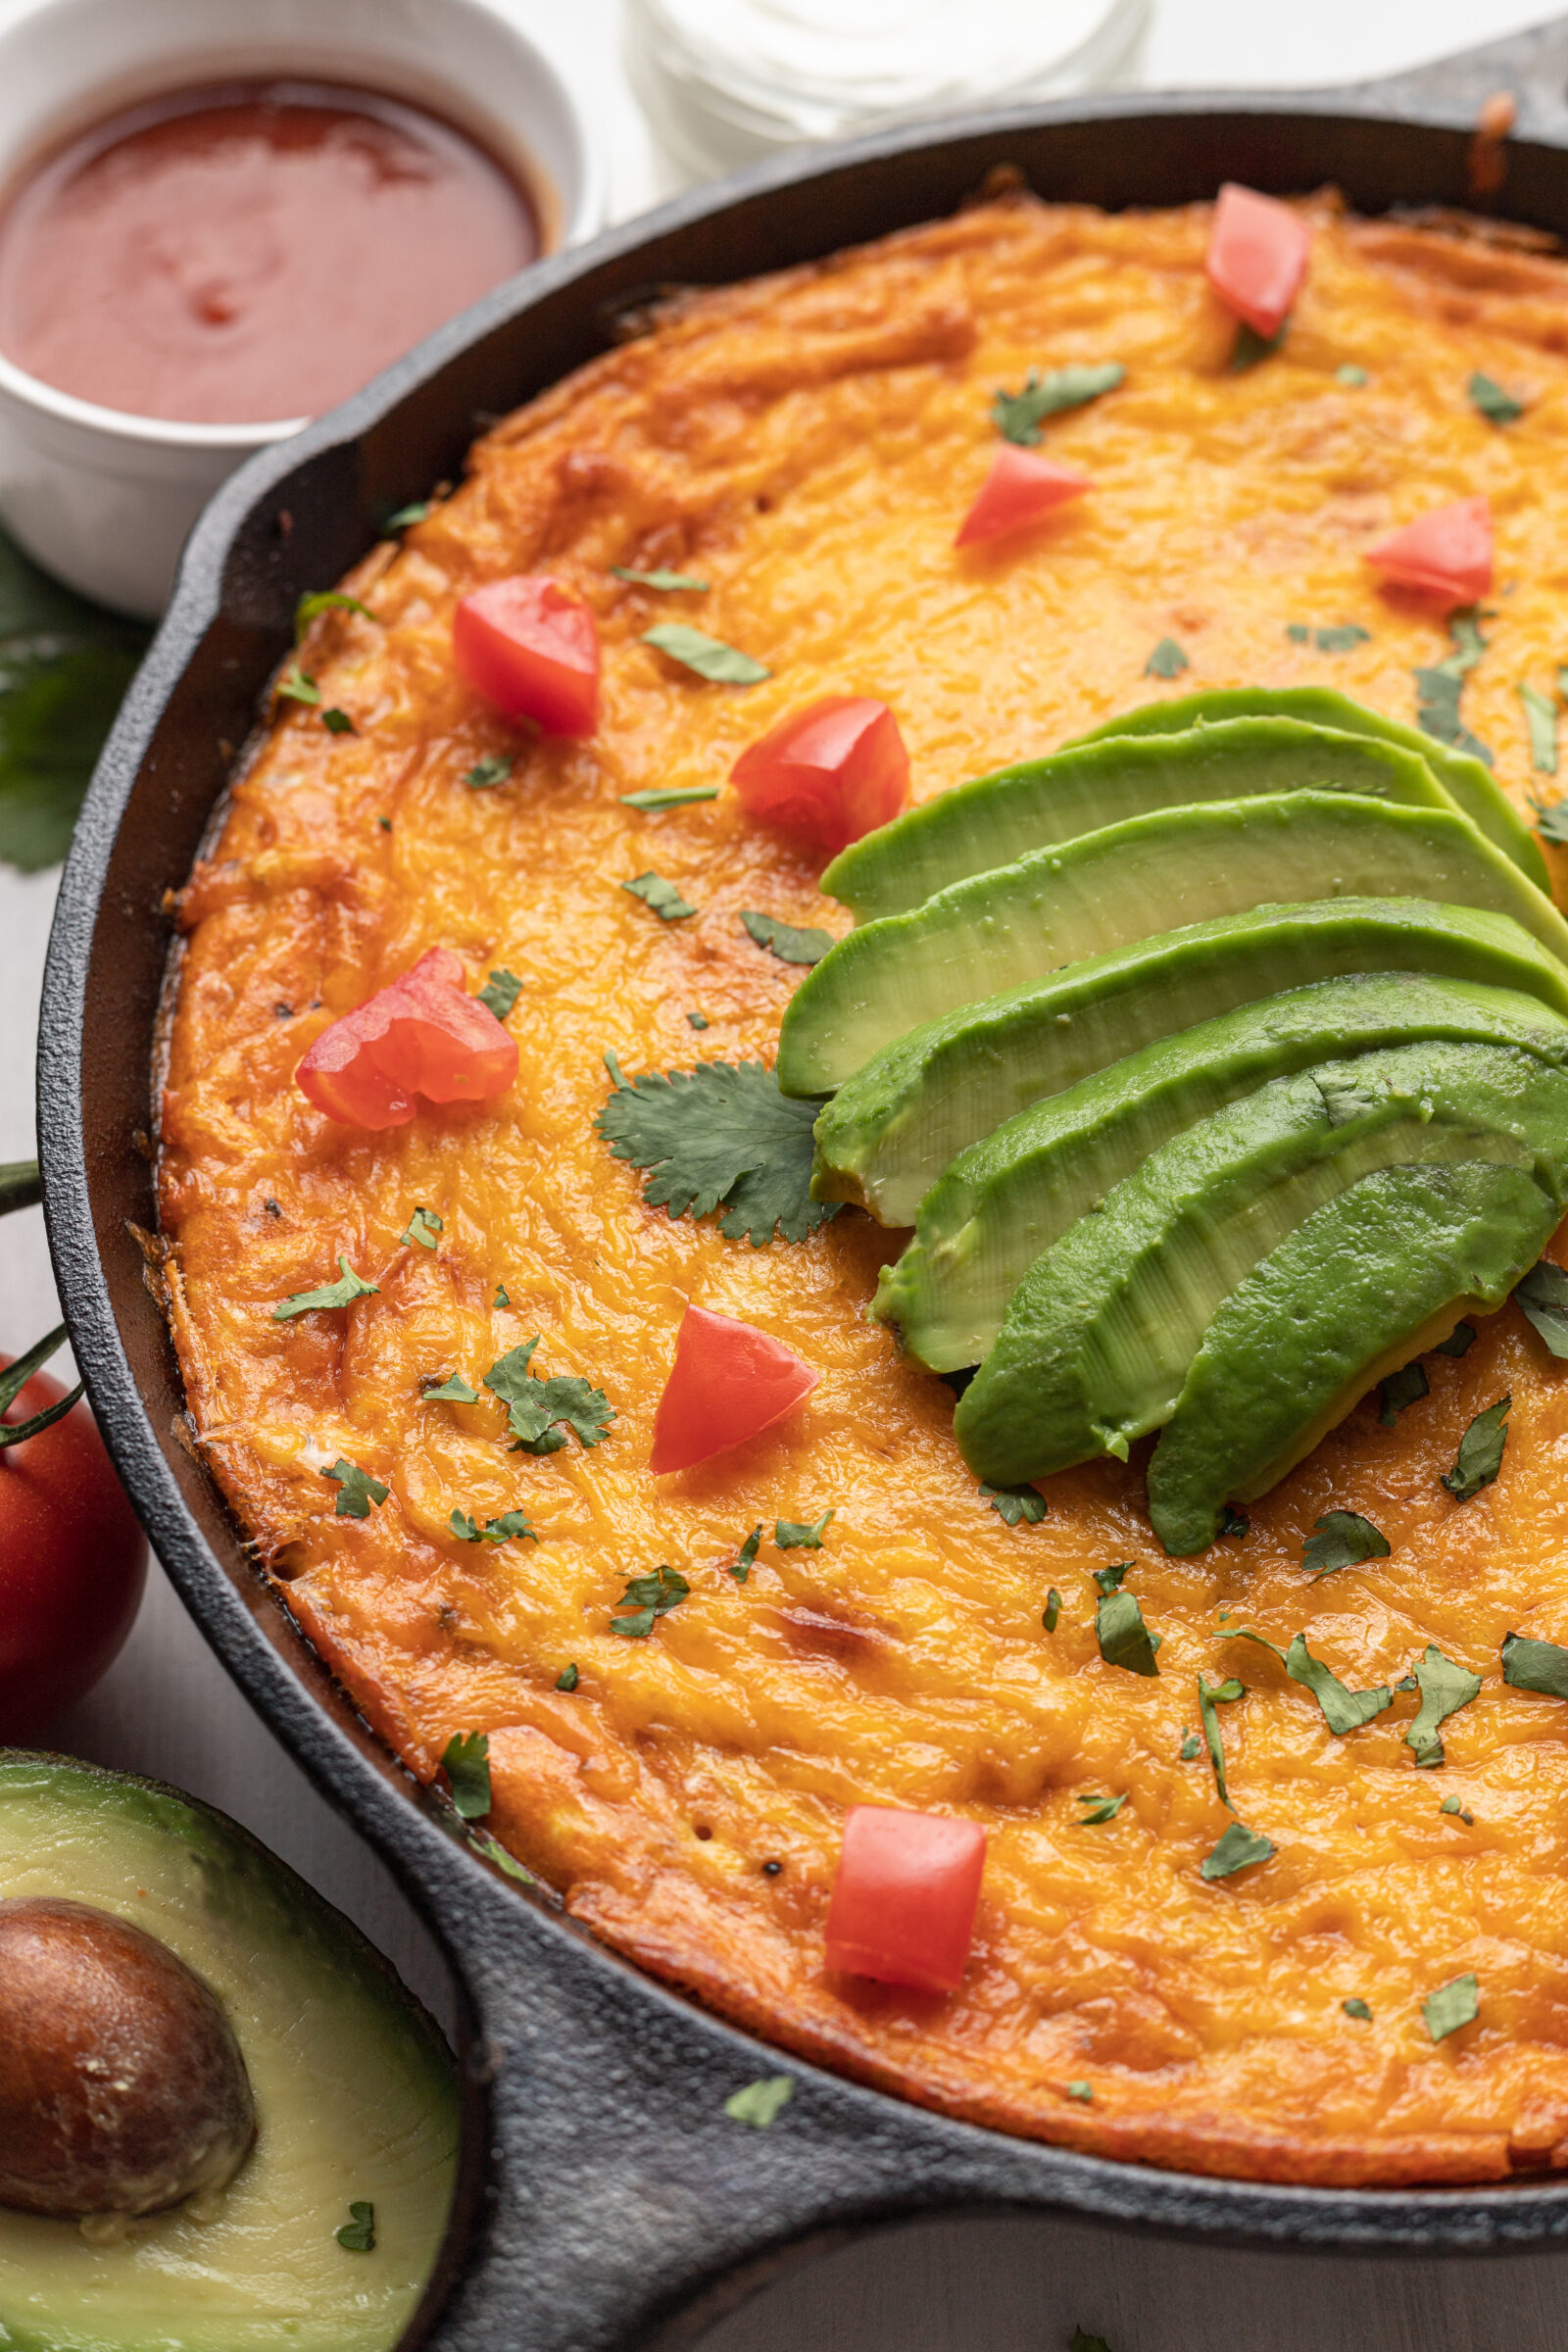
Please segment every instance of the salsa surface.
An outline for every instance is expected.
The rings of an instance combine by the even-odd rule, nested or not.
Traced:
[[[1112,217],[1009,200],[810,269],[700,298],[506,422],[477,446],[465,486],[346,583],[377,618],[330,612],[301,658],[353,735],[280,705],[181,904],[186,943],[163,1103],[162,1203],[171,1310],[200,1444],[296,1615],[371,1721],[424,1780],[455,1733],[489,1733],[494,1833],[610,1942],[774,2039],[950,2111],[1091,2150],[1206,2172],[1342,2183],[1483,2180],[1568,2162],[1568,1707],[1502,1685],[1504,1633],[1568,1641],[1568,1377],[1510,1304],[1461,1358],[1426,1358],[1432,1393],[1382,1429],[1374,1396],[1258,1506],[1247,1538],[1169,1561],[1146,1522],[1139,1455],[1049,1481],[1045,1522],[1009,1528],[983,1499],[952,1441],[952,1390],[908,1365],[862,1310],[898,1237],[848,1211],[802,1243],[754,1249],[654,1209],[594,1129],[612,1051],[626,1073],[771,1055],[795,973],[752,942],[739,909],[843,930],[808,859],[719,799],[640,816],[619,794],[723,781],[739,752],[790,710],[832,691],[886,700],[912,753],[915,797],[1054,745],[1157,691],[1328,683],[1408,721],[1416,670],[1451,652],[1430,603],[1378,589],[1362,549],[1415,513],[1485,491],[1497,520],[1498,584],[1463,713],[1521,806],[1533,779],[1517,681],[1555,679],[1568,531],[1568,269],[1547,255],[1346,217],[1317,199],[1309,278],[1283,350],[1243,373],[1202,273],[1208,210]],[[373,1136],[331,1125],[291,1082],[310,1040],[436,944],[520,978],[514,1092]],[[846,1806],[858,1800],[968,1815],[990,1834],[979,1924],[963,1990],[938,1999],[825,1975],[821,1934]],[[511,729],[457,681],[449,647],[456,599],[493,577],[546,569],[597,612],[606,655],[602,722],[584,745]],[[659,1482],[646,1469],[653,1417],[688,1299],[773,1333],[823,1374],[803,1411],[748,1447]],[[1030,369],[1110,361],[1128,371],[1115,393],[1046,423],[1044,448],[1095,485],[1037,531],[958,554],[952,536],[997,447],[989,402]],[[1413,1767],[1410,1696],[1344,1740],[1265,1651],[1221,1637],[1245,1624],[1284,1649],[1296,1632],[1353,1689],[1397,1681],[1432,1641],[1484,1686],[1443,1728],[1445,1766]],[[535,1459],[508,1450],[501,1404],[423,1403],[424,1384],[485,1368],[537,1332],[536,1371],[585,1375],[616,1409],[605,1443]],[[1265,1865],[1209,1885],[1199,1867],[1228,1824],[1198,1731],[1198,1672],[1250,1686],[1219,1713],[1235,1813],[1277,1848]],[[1092,1571],[1123,1560],[1160,1652],[1158,1678],[1134,1677],[1098,1654]],[[703,682],[640,641],[672,618],[696,624],[770,666],[751,690]],[[1506,1391],[1514,1398],[1501,1476],[1462,1506],[1440,1486],[1468,1421]],[[1301,1547],[1329,1509],[1370,1516],[1392,1555],[1311,1583]],[[692,1588],[643,1641],[610,1632],[625,1584],[667,1562]],[[332,1279],[338,1252],[380,1292],[338,1312],[274,1322],[277,1302]],[[1434,2043],[1421,2004],[1466,1971],[1479,1982],[1477,2021]],[[538,1544],[456,1541],[453,1512],[526,1511]],[[363,1522],[333,1514],[340,1454],[391,1490]],[[653,867],[699,911],[667,924],[618,885]],[[1479,368],[1526,404],[1504,431],[1465,393]],[[707,579],[704,597],[626,586],[612,564]],[[770,1530],[833,1510],[819,1549],[779,1549]],[[400,1242],[418,1203],[444,1220],[435,1250]],[[1166,688],[1145,668],[1165,638],[1190,663]],[[730,1567],[759,1522],[765,1538],[744,1585]],[[1314,633],[1355,623],[1368,637],[1326,653]],[[510,757],[510,780],[476,790],[471,769]],[[1083,1797],[1127,1799],[1091,1827]]]

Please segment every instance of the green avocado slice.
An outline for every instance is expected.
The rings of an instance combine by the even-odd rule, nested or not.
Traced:
[[[1494,1310],[1540,1255],[1563,1212],[1564,1198],[1525,1170],[1482,1162],[1390,1169],[1367,1176],[1308,1218],[1255,1268],[1222,1303],[1191,1364],[1178,1403],[1153,1451],[1149,1474],[1150,1519],[1168,1553],[1186,1555],[1214,1541],[1226,1500],[1259,1496],[1306,1454],[1379,1380],[1447,1334],[1461,1312]]]
[[[870,1313],[900,1330],[906,1352],[932,1371],[949,1372],[981,1360],[995,1342],[1010,1298],[1034,1260],[1172,1137],[1273,1079],[1373,1050],[1437,1040],[1516,1047],[1560,1069],[1568,1065],[1568,1022],[1519,994],[1431,977],[1378,975],[1327,980],[1246,1005],[1157,1042],[1030,1107],[958,1155],[920,1205],[914,1239],[896,1263],[883,1269]]]
[[[1365,735],[1421,755],[1470,820],[1543,891],[1550,894],[1549,875],[1537,839],[1482,760],[1453,749],[1420,730],[1383,716],[1336,691],[1324,688],[1243,688],[1205,692],[1142,706],[1060,748],[1075,749],[1114,737],[1161,735],[1247,717],[1279,716]]]
[[[60,1895],[124,1916],[171,1946],[217,1993],[235,2032],[256,2098],[258,2141],[215,2210],[201,2218],[187,2204],[141,2219],[121,2242],[89,2242],[74,2223],[0,2208],[0,2344],[25,2352],[388,2352],[404,2338],[440,2251],[454,2190],[460,2131],[456,2066],[436,2028],[358,1932],[278,1860],[224,1817],[166,1788],[55,1757],[0,1752],[0,1896]],[[374,2248],[347,2251],[337,2238],[353,2201],[374,2206]]]
[[[1441,811],[1398,808],[1356,796],[1302,792],[1268,798],[1168,809],[1116,824],[948,887],[913,911],[852,930],[808,972],[783,1016],[777,1064],[780,1090],[795,1097],[830,1093],[895,1038],[918,1024],[1070,964],[1187,924],[1277,902],[1283,885],[1297,899],[1421,897],[1510,914],[1555,956],[1568,961],[1568,923],[1466,819]]]
[[[1511,1048],[1434,1042],[1367,1054],[1276,1080],[1175,1136],[1032,1263],[1008,1304],[996,1344],[957,1404],[955,1430],[969,1469],[992,1486],[1022,1484],[1108,1450],[1124,1458],[1131,1443],[1170,1419],[1195,1356],[1222,1302],[1267,1254],[1325,1203],[1376,1169],[1424,1162],[1492,1160],[1533,1173],[1543,1193],[1561,1199],[1568,1179],[1568,1075]]]
[[[880,1051],[845,1083],[817,1117],[812,1195],[820,1200],[854,1200],[890,1227],[913,1224],[921,1200],[958,1152],[1030,1105],[1152,1042],[1255,1000],[1348,973],[1426,972],[1527,994],[1554,1015],[1568,1016],[1568,971],[1506,916],[1423,900],[1339,899],[1248,910],[1147,939],[917,1026]]]
[[[1404,806],[1455,810],[1456,805],[1423,757],[1363,735],[1281,718],[1241,718],[1157,736],[1117,736],[1003,769],[943,792],[845,849],[822,876],[822,891],[849,905],[858,923],[906,911],[954,882],[1012,861],[1028,853],[1158,809],[1309,789],[1353,793]]]

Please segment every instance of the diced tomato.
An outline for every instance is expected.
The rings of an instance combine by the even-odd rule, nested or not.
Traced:
[[[933,1991],[952,1991],[961,1984],[973,1933],[986,1849],[986,1834],[978,1824],[960,1819],[859,1804],[849,1809],[826,1925],[826,1954],[828,1969]]]
[[[461,600],[453,620],[453,655],[460,675],[510,717],[534,719],[547,733],[586,737],[597,725],[600,656],[597,624],[593,613],[547,576],[517,575],[485,586]]]
[[[650,1467],[657,1476],[687,1469],[760,1434],[795,1411],[820,1377],[787,1347],[743,1322],[688,1304],[678,1333],[673,1364],[656,1413]]]
[[[986,480],[956,532],[955,544],[960,547],[1017,530],[1037,521],[1062,504],[1092,488],[1089,478],[1066,466],[1009,443],[996,454]]]
[[[1494,540],[1490,503],[1485,496],[1474,496],[1430,513],[1367,550],[1367,559],[1391,583],[1438,594],[1449,604],[1471,604],[1491,591],[1494,573]]]
[[[892,819],[904,806],[908,793],[909,760],[894,715],[885,704],[869,698],[829,695],[790,714],[740,756],[731,772],[731,783],[750,813],[806,836],[831,855]]]
[[[296,1071],[297,1082],[310,1101],[338,1123],[375,1129],[408,1123],[416,1114],[416,1094],[437,1102],[485,1100],[506,1090],[516,1078],[517,1046],[489,1008],[465,990],[463,961],[449,950],[432,949],[406,973],[324,1030],[303,1056]]]
[[[1206,276],[1222,304],[1265,340],[1276,335],[1293,308],[1306,271],[1311,242],[1308,224],[1290,206],[1235,183],[1222,185],[1215,207],[1205,264]]]

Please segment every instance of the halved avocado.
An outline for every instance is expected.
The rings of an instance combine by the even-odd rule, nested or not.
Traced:
[[[1095,744],[1115,737],[1159,735],[1249,717],[1278,716],[1360,734],[1414,752],[1425,760],[1463,811],[1540,889],[1549,894],[1550,880],[1538,841],[1483,761],[1361,705],[1334,690],[1322,688],[1253,688],[1214,690],[1145,705],[1089,732],[1062,750]]]
[[[1378,1381],[1447,1335],[1462,1312],[1494,1310],[1540,1255],[1563,1212],[1564,1198],[1523,1169],[1465,1161],[1453,1166],[1389,1169],[1368,1176],[1313,1214],[1262,1260],[1222,1303],[1190,1366],[1179,1400],[1155,1446],[1149,1472],[1150,1518],[1167,1552],[1184,1556],[1214,1541],[1226,1501],[1261,1495],[1319,1442]]]
[[[817,1118],[813,1197],[858,1202],[888,1226],[912,1225],[923,1197],[960,1152],[1028,1106],[1152,1042],[1252,1001],[1345,973],[1427,972],[1527,994],[1556,1016],[1568,1016],[1568,970],[1506,916],[1418,899],[1340,899],[1254,909],[1146,939],[917,1026],[880,1051],[845,1083]]]
[[[1256,1265],[1318,1209],[1375,1169],[1421,1163],[1491,1160],[1533,1176],[1544,1195],[1561,1199],[1568,1184],[1568,1075],[1510,1048],[1439,1042],[1367,1054],[1276,1080],[1171,1139],[1035,1261],[1011,1298],[996,1344],[957,1404],[955,1428],[965,1460],[978,1477],[996,1486],[1021,1484],[1108,1450],[1124,1458],[1132,1442],[1170,1419],[1202,1339],[1222,1303]],[[1275,1344],[1288,1354],[1292,1334],[1282,1328]]]
[[[1273,1079],[1348,1055],[1403,1044],[1443,1041],[1513,1046],[1559,1069],[1568,1064],[1568,1021],[1519,994],[1428,977],[1377,975],[1328,980],[1244,1006],[1159,1041],[1028,1108],[957,1156],[920,1205],[914,1239],[896,1263],[883,1269],[870,1313],[901,1330],[906,1350],[930,1370],[947,1372],[981,1360],[995,1342],[1011,1295],[1036,1258],[1171,1138]]]
[[[62,1896],[130,1921],[169,1947],[215,1992],[238,2040],[255,2100],[259,2132],[251,2154],[209,2213],[200,2199],[131,2222],[122,2236],[85,2236],[76,2222],[0,2208],[0,2342],[11,2352],[390,2352],[404,2331],[434,2264],[452,2201],[459,2132],[455,2066],[441,2036],[387,1965],[342,1917],[230,1821],[172,1790],[59,1758],[0,1751],[0,1898]],[[353,2202],[374,2206],[374,2250],[353,2252],[337,2242]]]
[[[1400,805],[1456,811],[1456,805],[1423,757],[1360,734],[1305,724],[1296,719],[1241,718],[1158,736],[1118,736],[1014,765],[949,789],[848,847],[826,868],[820,888],[851,906],[858,923],[906,911],[956,881],[1007,863],[1034,851],[1161,808],[1311,789],[1352,793]]]
[[[1396,808],[1355,796],[1305,792],[1171,809],[1122,822],[951,886],[911,912],[868,924],[837,942],[797,990],[782,1022],[777,1069],[781,1091],[796,1096],[826,1095],[907,1029],[1069,964],[1189,924],[1277,902],[1283,885],[1296,901],[1348,897],[1421,897],[1507,913],[1559,959],[1568,960],[1568,925],[1544,897],[1467,819],[1441,811]]]

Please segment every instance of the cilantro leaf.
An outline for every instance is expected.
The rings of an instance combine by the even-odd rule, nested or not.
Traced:
[[[439,1236],[444,1229],[444,1220],[436,1213],[421,1205],[416,1205],[406,1230],[399,1238],[402,1246],[417,1246],[432,1251],[437,1249]]]
[[[488,1832],[474,1829],[470,1825],[468,1835],[469,1844],[487,1860],[513,1880],[527,1886],[538,1886],[538,1880],[521,1864]]]
[[[508,781],[513,773],[514,760],[508,755],[489,755],[482,758],[466,771],[464,780],[469,790],[483,790],[496,788]]]
[[[292,1296],[272,1310],[272,1320],[286,1321],[308,1312],[344,1307],[359,1298],[378,1295],[378,1286],[364,1281],[349,1267],[345,1255],[339,1254],[337,1261],[341,1279],[313,1291]]]
[[[1525,407],[1486,373],[1476,369],[1469,378],[1466,387],[1468,397],[1479,413],[1494,425],[1503,426],[1515,420],[1525,413]]]
[[[1162,1637],[1151,1634],[1144,1622],[1137,1597],[1118,1588],[1131,1563],[1121,1563],[1115,1567],[1094,1573],[1101,1596],[1097,1605],[1095,1628],[1101,1654],[1105,1663],[1145,1677],[1159,1675],[1155,1655]]]
[[[723,2103],[723,2111],[731,2121],[760,2130],[769,2130],[793,2094],[794,2084],[789,2077],[775,2076],[755,2081],[729,2095]]]
[[[1426,1997],[1422,2004],[1423,2014],[1433,2043],[1438,2042],[1474,2021],[1478,2013],[1478,1981],[1474,1973],[1466,1973],[1443,1985]]]
[[[1049,1588],[1045,1608],[1042,1615],[1043,1628],[1048,1634],[1054,1633],[1058,1622],[1061,1603],[1061,1594],[1055,1587]]]
[[[481,1732],[453,1735],[441,1755],[441,1766],[447,1775],[454,1807],[466,1821],[480,1819],[490,1811],[492,1802],[488,1736]]]
[[[565,1666],[558,1677],[554,1687],[559,1690],[569,1693],[578,1688],[579,1674],[576,1664],[572,1662]]]
[[[642,812],[654,812],[671,808],[711,801],[718,797],[718,786],[695,786],[679,788],[650,788],[619,796],[621,804]]]
[[[1239,322],[1230,360],[1230,373],[1246,372],[1281,349],[1287,337],[1291,321],[1288,317],[1271,337],[1263,337],[1245,320]]]
[[[1340,365],[1336,369],[1336,380],[1346,386],[1355,388],[1365,386],[1370,380],[1369,371],[1363,367],[1350,363]]]
[[[796,928],[771,915],[754,910],[741,909],[741,923],[754,941],[787,963],[809,966],[818,963],[835,943],[832,933],[816,928]]]
[[[610,568],[612,575],[626,583],[664,592],[684,591],[694,593],[710,593],[710,583],[697,577],[662,568],[645,571],[612,564]]]
[[[642,874],[621,883],[619,887],[642,900],[662,921],[670,922],[694,915],[698,908],[683,899],[676,887],[650,868]]]
[[[1043,1521],[1048,1512],[1046,1499],[1033,1485],[1002,1488],[981,1485],[980,1495],[1010,1528],[1020,1524],[1035,1525]]]
[[[1391,1547],[1379,1530],[1360,1513],[1336,1509],[1324,1514],[1315,1523],[1316,1532],[1304,1542],[1302,1565],[1317,1579],[1373,1558],[1389,1556]]]
[[[1077,1796],[1076,1801],[1084,1810],[1076,1827],[1098,1826],[1113,1819],[1127,1801],[1126,1792],[1105,1796],[1085,1792]]]
[[[1432,1351],[1457,1358],[1465,1354],[1477,1336],[1474,1325],[1462,1319],[1446,1340],[1436,1343]]]
[[[353,720],[349,714],[340,708],[334,707],[322,710],[321,717],[323,726],[330,732],[337,734],[351,734],[357,732]]]
[[[1092,2102],[1094,2094],[1092,2084],[1086,2080],[1079,2079],[1068,2082],[1065,2087],[1067,2096],[1085,2102]],[[1081,2328],[1075,2332],[1074,2345],[1077,2352],[1107,2352],[1102,2338],[1087,2336]]]
[[[700,1010],[688,1010],[685,1015],[688,1024],[696,1031],[704,1031],[711,1025],[707,1016]]]
[[[1464,676],[1480,661],[1487,646],[1473,609],[1451,615],[1448,625],[1453,652],[1440,664],[1418,667],[1414,672],[1418,697],[1417,724],[1426,732],[1491,766],[1494,756],[1463,727],[1459,713]]]
[[[1537,830],[1543,839],[1556,846],[1568,846],[1568,798],[1548,805],[1532,798],[1531,807],[1537,820]]]
[[[1371,641],[1371,632],[1359,624],[1336,624],[1314,627],[1298,623],[1287,625],[1286,635],[1294,642],[1304,645],[1314,643],[1318,651],[1325,653],[1341,653],[1350,651],[1358,644]]]
[[[335,1504],[334,1515],[345,1515],[360,1520],[368,1518],[370,1506],[383,1504],[390,1491],[387,1485],[373,1478],[345,1457],[340,1457],[321,1476],[340,1485],[341,1490]]]
[[[1525,1316],[1554,1356],[1568,1359],[1568,1273],[1552,1261],[1543,1258],[1522,1278],[1513,1295]]]
[[[1568,1698],[1568,1649],[1553,1642],[1517,1636],[1509,1631],[1500,1646],[1503,1682],[1512,1688],[1558,1698]]]
[[[1445,1761],[1445,1746],[1438,1733],[1445,1720],[1479,1696],[1483,1679],[1449,1660],[1436,1644],[1429,1643],[1424,1657],[1414,1663],[1413,1673],[1421,1694],[1421,1705],[1405,1736],[1405,1743],[1412,1746],[1416,1767],[1426,1769],[1441,1767]]]
[[[1227,1503],[1222,1506],[1216,1533],[1217,1538],[1234,1537],[1240,1540],[1250,1534],[1250,1522],[1247,1516],[1235,1510],[1231,1504]]]
[[[477,1001],[485,1004],[498,1021],[504,1022],[523,989],[523,982],[505,966],[488,974],[486,986],[477,992]]]
[[[649,1207],[664,1206],[671,1221],[688,1212],[699,1219],[722,1203],[726,1211],[718,1228],[729,1240],[749,1236],[755,1248],[768,1243],[776,1228],[786,1242],[798,1243],[836,1213],[839,1204],[814,1202],[809,1195],[814,1124],[820,1105],[782,1097],[773,1073],[759,1062],[700,1064],[694,1072],[645,1073],[627,1082],[608,1055],[614,1089],[594,1121],[616,1156],[652,1172],[642,1195]]]
[[[772,672],[753,658],[707,633],[686,624],[667,623],[643,632],[643,641],[709,681],[739,685],[753,685],[766,679]]]
[[[1169,680],[1190,668],[1189,657],[1172,638],[1164,637],[1156,644],[1145,666],[1144,674]]]
[[[618,1607],[631,1610],[631,1614],[612,1616],[610,1631],[625,1639],[648,1639],[657,1619],[678,1605],[689,1594],[690,1587],[686,1579],[667,1565],[662,1565],[652,1574],[628,1580]]]
[[[464,1542],[499,1544],[512,1540],[539,1541],[537,1535],[522,1512],[516,1508],[500,1516],[488,1518],[481,1529],[473,1515],[454,1508],[450,1515],[449,1524],[454,1535]]]
[[[1363,1998],[1353,1996],[1342,2001],[1341,2006],[1344,2013],[1359,2021],[1371,2022],[1373,2013]]]
[[[1210,1688],[1200,1672],[1197,1679],[1199,1703],[1204,1742],[1209,1755],[1217,1792],[1222,1802],[1229,1806],[1221,1735],[1215,1703],[1230,1703],[1245,1695],[1245,1687],[1234,1676]]]
[[[1557,772],[1557,705],[1526,681],[1518,681],[1516,689],[1525,712],[1532,763],[1535,772],[1552,774]]]
[[[585,1448],[601,1444],[616,1414],[604,1393],[579,1376],[564,1375],[541,1380],[528,1369],[531,1357],[540,1342],[538,1335],[501,1356],[483,1376],[484,1383],[508,1407],[510,1428],[517,1449],[542,1456],[560,1449],[567,1442],[561,1423],[573,1430]]]
[[[498,1283],[493,1303],[494,1308],[498,1309],[510,1307],[511,1301],[504,1284]]]
[[[302,645],[312,623],[319,614],[332,610],[348,610],[375,623],[378,617],[360,600],[337,590],[324,590],[302,595],[296,604],[294,627],[296,648]]]
[[[1461,1800],[1457,1795],[1450,1795],[1443,1799],[1439,1809],[1441,1814],[1456,1817],[1467,1826],[1474,1826],[1475,1816],[1463,1807]]]
[[[731,1564],[730,1573],[737,1583],[744,1584],[748,1581],[750,1570],[756,1560],[762,1534],[762,1528],[760,1522],[751,1532],[740,1546],[735,1562]]]
[[[1453,1470],[1442,1475],[1442,1484],[1460,1503],[1470,1499],[1485,1486],[1494,1481],[1499,1474],[1507,1436],[1504,1423],[1511,1406],[1511,1396],[1506,1395],[1473,1418],[1461,1439]]]
[[[1420,1362],[1412,1362],[1387,1377],[1380,1385],[1379,1425],[1385,1428],[1395,1428],[1397,1415],[1407,1407],[1430,1394],[1430,1382]]]
[[[432,509],[433,501],[417,501],[402,507],[388,516],[383,527],[388,531],[400,531],[411,527],[427,518]]]
[[[478,1401],[478,1392],[470,1387],[460,1374],[454,1373],[442,1384],[422,1389],[421,1401],[448,1401],[470,1404]]]
[[[1087,404],[1122,383],[1126,371],[1120,364],[1108,363],[1097,366],[1070,365],[1041,375],[1030,368],[1022,391],[1013,395],[999,387],[992,402],[992,417],[1002,437],[1019,446],[1034,446],[1043,439],[1038,425],[1045,417]]]
[[[314,677],[302,671],[297,662],[290,665],[278,681],[274,691],[278,698],[296,701],[308,707],[318,707],[321,701],[320,691]]]
[[[352,2252],[367,2253],[374,2249],[376,2242],[373,2202],[356,2200],[349,2203],[350,2221],[334,2231],[336,2242],[344,2249]]]
[[[1317,1700],[1331,1734],[1339,1738],[1370,1722],[1392,1705],[1393,1691],[1385,1686],[1357,1692],[1345,1686],[1323,1662],[1310,1656],[1304,1634],[1295,1634],[1284,1660],[1288,1676],[1310,1690]]]
[[[1187,1762],[1196,1760],[1200,1752],[1203,1744],[1198,1734],[1189,1727],[1184,1729],[1183,1740],[1178,1761]]]
[[[820,1549],[827,1526],[836,1513],[836,1505],[828,1509],[818,1521],[811,1523],[794,1523],[780,1519],[775,1521],[774,1541],[780,1550],[796,1548]]]
[[[1249,1831],[1240,1821],[1233,1821],[1200,1866],[1200,1875],[1205,1881],[1213,1882],[1267,1860],[1276,1850],[1268,1837]]]

